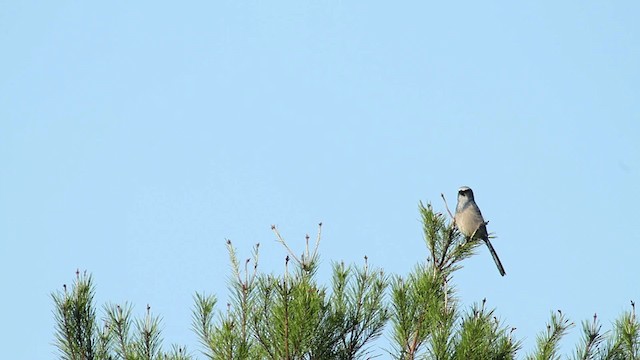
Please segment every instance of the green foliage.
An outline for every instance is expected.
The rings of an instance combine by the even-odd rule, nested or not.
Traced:
[[[65,284],[63,290],[51,294],[55,305],[54,315],[56,323],[55,343],[61,354],[61,358],[70,360],[83,359],[101,359],[108,344],[109,336],[97,328],[95,309],[93,305],[94,287],[91,276],[77,272],[75,281],[70,291]]]
[[[631,302],[632,310],[623,314],[616,320],[612,331],[604,332],[596,314],[591,322],[587,321],[582,321],[582,338],[576,349],[572,358],[578,360],[633,360],[640,359],[639,349],[640,343],[640,325],[635,315],[635,303]],[[573,325],[558,309],[557,314],[553,312],[545,330],[537,336],[537,348],[535,352],[527,357],[527,359],[561,359],[558,353],[560,340]]]
[[[597,315],[594,315],[592,323],[584,320],[582,324],[583,334],[582,343],[577,346],[575,354],[573,358],[576,360],[580,360],[595,359],[599,347],[605,338],[601,332],[601,324],[598,322]]]
[[[640,359],[639,349],[640,347],[639,334],[640,324],[636,318],[635,309],[635,303],[631,302],[632,310],[624,313],[615,321],[614,328],[608,339],[606,346],[601,349],[597,349],[592,357],[586,359],[612,359],[619,360],[626,359],[635,360]],[[599,326],[597,336],[601,336]]]
[[[62,291],[54,292],[52,296],[55,305],[54,314],[56,325],[55,344],[59,351],[61,359],[76,360],[183,360],[192,359],[184,347],[173,346],[171,351],[163,353],[161,346],[160,319],[151,315],[149,305],[144,319],[133,319],[132,314],[132,306],[126,304],[122,306],[111,304],[104,306],[103,327],[99,326],[93,301],[95,291],[91,276],[77,271],[75,281],[70,291],[65,284]]]
[[[300,256],[295,254],[273,226],[274,235],[287,251],[282,274],[268,274],[258,271],[259,245],[254,246],[251,258],[241,262],[230,240],[226,242],[232,270],[228,282],[230,298],[222,310],[217,308],[218,300],[214,295],[195,293],[192,315],[192,328],[200,343],[203,356],[211,360],[251,359],[321,359],[333,360],[368,359],[382,355],[371,344],[386,331],[391,347],[384,350],[394,359],[482,360],[515,359],[522,342],[512,337],[514,328],[506,326],[484,300],[466,309],[451,285],[454,273],[462,267],[463,261],[473,255],[481,242],[476,239],[465,239],[444,215],[421,203],[419,207],[428,254],[425,262],[417,264],[407,276],[385,274],[380,268],[371,267],[366,256],[362,265],[334,264],[330,287],[319,284],[315,276],[319,265],[318,248],[321,236],[321,223],[314,244],[306,236],[306,245]],[[102,308],[103,317],[98,321],[93,298],[95,291],[91,276],[77,272],[72,288],[52,293],[56,323],[55,342],[61,358],[70,360],[137,359],[194,359],[184,348],[174,345],[167,352],[162,349],[160,318],[151,314],[149,305],[143,318],[134,318],[131,304],[107,304]],[[571,358],[578,360],[596,359],[601,360],[640,359],[640,324],[635,317],[635,305],[632,301],[632,310],[621,315],[610,331],[604,333],[597,317],[582,323],[582,337]],[[532,360],[560,359],[560,341],[573,325],[561,311],[552,313],[545,330],[537,336],[536,349],[525,357]]]
[[[441,285],[436,274],[423,266],[419,266],[405,279],[396,275],[391,285],[392,301],[391,321],[393,326],[393,336],[396,358],[401,359],[412,359],[421,353],[422,347],[439,326],[446,327],[450,326],[451,314],[447,311],[445,290]],[[437,350],[447,345],[440,343]]]
[[[209,359],[353,359],[364,358],[369,352],[368,344],[379,336],[388,317],[384,297],[388,282],[386,277],[380,269],[370,269],[366,259],[362,267],[347,267],[343,264],[333,264],[333,287],[330,296],[326,287],[319,285],[314,277],[318,262],[317,248],[320,232],[314,248],[310,249],[308,236],[306,249],[299,258],[289,248],[274,227],[273,229],[279,240],[289,252],[285,259],[283,275],[279,276],[257,273],[258,245],[253,250],[253,267],[248,266],[252,260],[246,260],[242,271],[231,241],[227,242],[233,274],[229,282],[229,288],[232,295],[226,311],[219,315],[219,322],[213,323],[215,298],[196,294],[196,305],[193,314],[193,327],[205,348],[204,353]]]
[[[494,315],[495,310],[488,310],[485,308],[486,300],[483,300],[481,306],[475,305],[463,316],[461,324],[456,337],[455,346],[454,359],[513,359],[521,343],[512,340],[511,335],[511,330],[505,327],[501,326],[499,321]]]
[[[486,311],[484,300],[481,307],[474,306],[469,313],[460,317],[460,305],[450,284],[452,274],[462,267],[461,261],[471,256],[479,243],[475,240],[466,241],[454,227],[447,223],[443,215],[433,211],[431,205],[424,206],[421,202],[419,209],[422,217],[425,241],[431,255],[427,263],[418,265],[406,278],[396,276],[391,286],[392,300],[393,350],[390,355],[398,359],[513,359],[520,345],[511,339],[511,334],[493,318],[494,310]]]
[[[249,275],[248,267],[250,260],[245,261],[244,279],[241,275],[239,262],[230,241],[227,241],[227,247],[229,251],[233,275],[230,280],[231,301],[227,306],[226,312],[216,314],[215,307],[217,300],[214,296],[196,293],[192,320],[193,328],[205,350],[205,355],[210,359],[260,359],[262,355],[254,345],[254,341],[249,332],[251,311],[255,308],[255,293],[256,275],[258,260],[258,244],[254,250],[254,262],[253,273]],[[217,314],[219,321],[213,321]]]
[[[528,359],[535,360],[559,359],[559,355],[557,354],[559,347],[559,343],[561,339],[574,324],[569,321],[559,309],[556,313],[551,312],[551,320],[547,325],[546,330],[537,336],[537,350],[534,354],[529,356]]]
[[[381,335],[384,325],[390,316],[385,301],[385,291],[388,285],[387,276],[379,269],[371,270],[368,265],[366,255],[364,267],[347,267],[342,263],[333,265],[333,290],[330,300],[333,311],[333,322],[339,329],[339,337],[338,354],[341,354],[341,359],[354,359],[361,352],[363,356],[369,354],[367,347],[369,342]]]

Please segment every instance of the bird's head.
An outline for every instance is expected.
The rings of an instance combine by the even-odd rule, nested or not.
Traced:
[[[472,189],[466,186],[463,186],[459,188],[458,193],[458,203],[465,203],[469,201],[473,201],[474,197]]]

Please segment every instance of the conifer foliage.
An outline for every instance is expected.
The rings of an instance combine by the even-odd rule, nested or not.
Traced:
[[[125,359],[174,360],[203,358],[224,360],[239,359],[369,359],[378,357],[404,360],[423,359],[516,359],[522,343],[514,338],[514,329],[504,324],[484,300],[466,307],[451,286],[455,272],[461,268],[463,261],[473,255],[481,242],[464,238],[444,215],[421,203],[419,207],[428,257],[406,276],[390,275],[370,264],[366,255],[361,265],[333,264],[331,284],[327,286],[318,283],[316,276],[319,264],[318,248],[320,243],[322,223],[313,244],[306,236],[306,245],[300,256],[291,250],[276,228],[272,227],[277,240],[285,247],[284,269],[280,276],[259,271],[259,244],[254,247],[251,258],[241,262],[230,240],[227,244],[232,272],[229,284],[229,301],[221,308],[215,295],[195,293],[192,314],[192,329],[201,346],[196,354],[188,352],[185,346],[172,345],[167,351],[162,346],[161,322],[148,305],[142,318],[133,317],[133,305],[105,304],[99,316],[94,301],[95,288],[91,274],[77,272],[73,285],[52,293],[55,322],[55,342],[60,359],[77,360]],[[619,318],[611,331],[604,332],[597,316],[582,324],[583,338],[576,347],[572,359],[640,359],[640,327],[633,302],[630,310]],[[574,326],[561,311],[553,312],[545,330],[538,334],[536,348],[523,359],[559,359],[560,339]],[[382,336],[386,341],[374,341]]]
[[[230,290],[232,295],[226,311],[220,317],[218,322],[214,321],[216,297],[196,294],[195,298],[196,306],[193,313],[193,327],[205,349],[204,354],[211,359],[360,359],[369,355],[369,343],[380,335],[388,318],[384,295],[388,284],[387,278],[381,270],[369,267],[366,257],[363,266],[346,266],[342,263],[333,265],[333,276],[331,290],[319,285],[315,279],[318,262],[317,248],[320,236],[320,230],[314,248],[310,249],[308,236],[306,248],[301,256],[297,256],[288,247],[274,226],[273,230],[289,252],[284,261],[284,274],[277,276],[258,273],[258,244],[254,249],[253,266],[249,266],[251,261],[247,259],[242,270],[231,242],[227,241],[233,272]]]

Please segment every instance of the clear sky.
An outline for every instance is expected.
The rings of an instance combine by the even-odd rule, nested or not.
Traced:
[[[640,301],[638,278],[640,178],[640,6],[638,2],[541,1],[530,4],[491,1],[454,3],[354,1],[226,1],[168,3],[152,1],[69,2],[4,1],[0,13],[0,256],[3,357],[15,359],[54,359],[51,292],[73,281],[76,268],[94,275],[98,304],[132,302],[135,315],[143,315],[146,304],[163,319],[165,346],[185,343],[194,354],[200,349],[189,322],[195,291],[215,292],[224,306],[229,268],[224,239],[232,239],[242,258],[249,256],[253,243],[261,242],[262,270],[280,273],[285,253],[269,229],[275,223],[293,248],[302,249],[305,233],[315,234],[318,221],[324,223],[319,280],[326,285],[332,260],[360,264],[364,255],[390,273],[403,275],[427,256],[417,210],[419,201],[430,202],[443,211],[442,192],[453,206],[458,186],[472,186],[508,275],[501,279],[485,247],[454,278],[462,303],[469,305],[485,298],[524,343],[523,355],[533,349],[536,332],[543,330],[550,312],[561,308],[576,324],[598,313],[606,328],[633,300]],[[580,332],[576,327],[563,345],[570,352]]]

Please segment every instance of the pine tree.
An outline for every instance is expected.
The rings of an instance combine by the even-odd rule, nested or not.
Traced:
[[[408,360],[418,359],[459,360],[490,359],[516,359],[522,343],[513,336],[513,328],[507,326],[484,300],[466,308],[451,285],[453,274],[462,267],[463,261],[473,255],[481,242],[464,238],[444,215],[421,203],[419,207],[429,256],[406,276],[388,275],[381,269],[370,265],[367,256],[362,265],[333,264],[331,284],[327,286],[318,283],[316,276],[319,264],[319,247],[322,223],[313,245],[307,235],[305,249],[299,257],[272,226],[275,236],[285,249],[284,270],[281,276],[259,272],[259,244],[254,247],[252,257],[241,264],[231,241],[226,241],[232,270],[229,301],[222,310],[218,309],[216,296],[195,293],[191,326],[200,343],[202,354],[208,359],[341,359],[367,359],[379,357]],[[149,304],[143,317],[134,318],[132,304],[105,304],[102,309],[102,317],[98,320],[94,300],[95,289],[91,275],[77,271],[73,285],[52,293],[56,324],[54,341],[62,359],[76,360],[131,359],[196,359],[184,346],[173,345],[168,351],[163,350],[160,317],[152,315]],[[640,325],[635,315],[635,305],[632,301],[631,310],[621,315],[611,331],[604,332],[597,316],[582,323],[583,338],[576,347],[572,359],[640,359]],[[560,359],[559,346],[561,339],[575,325],[560,311],[554,311],[544,331],[538,335],[535,349],[525,359]],[[390,341],[388,348],[373,348],[373,343],[385,330]]]
[[[54,316],[56,321],[55,338],[55,344],[60,353],[60,359],[71,360],[108,360],[117,359],[136,360],[141,359],[156,360],[182,360],[193,359],[191,355],[187,354],[186,348],[174,345],[171,350],[165,352],[161,350],[161,335],[159,318],[151,314],[149,304],[145,316],[136,320],[132,316],[132,306],[128,304],[121,305],[109,304],[105,305],[103,309],[104,317],[99,321],[96,315],[96,309],[93,300],[95,293],[95,289],[91,275],[76,270],[76,278],[70,290],[65,284],[62,291],[51,293],[55,305]]]

